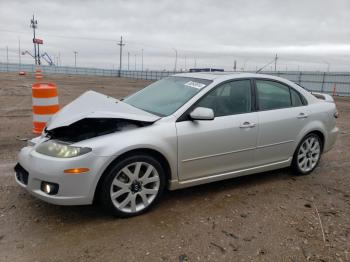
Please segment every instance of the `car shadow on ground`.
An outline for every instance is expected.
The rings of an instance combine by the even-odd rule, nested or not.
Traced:
[[[210,196],[210,194],[215,194],[220,192],[231,191],[235,189],[249,189],[250,187],[254,187],[258,185],[261,185],[280,180],[289,180],[296,179],[289,167],[281,169],[249,175],[227,179],[219,181],[178,190],[174,191],[170,191],[165,197],[171,199],[175,198],[190,197],[190,195],[198,196],[204,196],[202,195]]]
[[[198,201],[198,198],[202,198],[206,197],[210,198],[221,193],[232,193],[236,190],[248,190],[253,187],[260,186],[265,184],[277,182],[283,180],[296,180],[297,178],[289,168],[282,169],[245,176],[228,179],[188,188],[172,191],[166,191],[163,196],[160,202],[149,212],[144,215],[150,214],[148,213],[166,212],[174,208],[174,201],[180,201],[184,205],[189,204],[193,201]],[[78,220],[81,222],[90,222],[96,220],[106,221],[118,219],[109,213],[97,202],[92,205],[84,206],[59,206],[46,203],[28,195],[27,199],[29,203],[25,205],[31,205],[32,213],[36,213],[36,216],[51,218],[68,223],[75,223],[74,221]]]

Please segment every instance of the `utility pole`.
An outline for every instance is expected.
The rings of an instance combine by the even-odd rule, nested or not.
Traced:
[[[276,53],[275,58],[274,62],[275,60],[274,65],[274,70],[276,73],[277,67],[277,63],[278,57]]]
[[[176,72],[177,68],[177,59],[178,53],[176,49],[174,47],[173,49],[175,52],[175,61],[174,72]]]
[[[40,54],[40,46],[41,45],[37,44],[37,55],[38,65],[41,65]]]
[[[194,68],[198,67],[197,66],[197,60],[195,56],[194,58]]]
[[[135,66],[134,64],[135,68],[134,66],[134,71],[136,71],[136,63],[137,55],[135,53]]]
[[[141,55],[142,53],[142,62],[141,71],[143,71],[144,64],[143,59],[143,52],[144,50],[142,48],[141,52],[142,50]]]
[[[127,66],[129,72],[130,69],[129,65],[130,59],[130,52],[128,52],[128,68]]]
[[[74,52],[75,61],[74,59],[75,63],[74,61],[75,68],[76,70],[76,59],[78,52],[76,51],[74,51]]]
[[[19,65],[21,68],[21,47],[20,38],[18,38],[18,57]]]
[[[237,61],[235,59],[234,62],[233,70],[236,71],[237,67]]]
[[[7,61],[6,59],[7,63],[7,73],[9,71],[8,67],[9,69],[9,64],[8,51],[8,46],[6,46],[6,57]]]
[[[120,56],[119,71],[119,77],[121,77],[122,63],[122,50],[123,46],[125,46],[125,44],[123,42],[122,36],[121,35],[120,42],[116,44],[120,46]]]
[[[243,63],[243,71],[246,71],[246,65],[249,60],[250,59],[245,59]]]
[[[327,61],[322,61],[327,64],[327,72],[331,71],[330,70],[330,63]]]
[[[36,46],[35,39],[36,38],[35,35],[35,31],[37,27],[37,20],[35,20],[34,15],[33,13],[33,18],[32,16],[30,27],[33,28],[33,39],[34,49],[34,53],[35,65],[39,64],[38,63],[37,56]]]

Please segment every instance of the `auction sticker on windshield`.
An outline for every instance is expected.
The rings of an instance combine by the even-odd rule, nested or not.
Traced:
[[[191,87],[198,89],[200,89],[206,86],[207,85],[198,82],[190,81],[188,82],[187,82],[183,85]]]

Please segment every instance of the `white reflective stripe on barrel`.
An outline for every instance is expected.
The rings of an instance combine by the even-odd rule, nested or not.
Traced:
[[[43,115],[33,114],[33,121],[36,122],[45,122],[49,121],[52,116],[53,115]]]
[[[53,105],[57,105],[58,103],[58,97],[46,98],[34,98],[33,96],[32,101],[34,106],[42,106]]]

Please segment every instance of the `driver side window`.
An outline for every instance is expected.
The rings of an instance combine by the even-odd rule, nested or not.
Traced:
[[[251,87],[250,80],[238,80],[225,83],[217,87],[204,96],[196,106],[201,107],[211,108],[214,112],[214,116],[217,117],[251,112]]]

